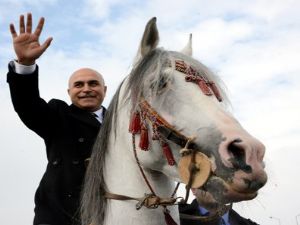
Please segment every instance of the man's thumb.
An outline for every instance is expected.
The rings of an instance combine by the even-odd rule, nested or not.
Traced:
[[[52,37],[51,37],[47,39],[41,46],[43,52],[49,47],[53,39]]]

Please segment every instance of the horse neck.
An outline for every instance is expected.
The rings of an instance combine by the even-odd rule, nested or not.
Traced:
[[[142,176],[134,156],[132,141],[132,137],[128,130],[129,118],[128,120],[129,110],[125,107],[120,107],[118,114],[118,121],[116,129],[116,137],[111,133],[105,161],[105,168],[104,177],[108,192],[116,194],[139,198],[144,196],[145,193],[151,193],[150,190]],[[104,225],[118,224],[127,225],[135,224],[142,225],[165,225],[165,223],[162,206],[156,209],[151,209],[143,208],[137,211],[135,206],[137,201],[108,200],[107,204],[107,208]],[[154,172],[149,170],[145,170],[145,174],[156,194],[161,197],[170,197],[170,196],[174,190],[174,182],[169,179],[163,174],[159,172]],[[177,206],[171,206],[169,209],[173,218],[179,223]]]

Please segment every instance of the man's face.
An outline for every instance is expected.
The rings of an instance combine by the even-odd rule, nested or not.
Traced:
[[[92,112],[97,110],[100,108],[106,93],[106,87],[103,80],[102,76],[98,73],[92,69],[84,68],[74,72],[69,81],[69,87],[68,92],[71,100],[73,104],[79,108]]]

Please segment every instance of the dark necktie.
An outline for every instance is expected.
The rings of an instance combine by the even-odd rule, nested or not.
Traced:
[[[93,117],[96,117],[94,118],[98,120],[97,121],[101,124],[100,119],[99,121],[99,116],[95,113],[91,113]]]

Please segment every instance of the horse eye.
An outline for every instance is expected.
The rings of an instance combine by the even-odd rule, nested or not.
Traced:
[[[167,86],[167,82],[165,78],[164,77],[160,79],[158,87],[159,89],[163,89]]]

